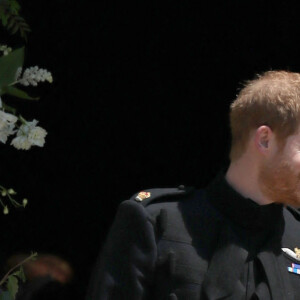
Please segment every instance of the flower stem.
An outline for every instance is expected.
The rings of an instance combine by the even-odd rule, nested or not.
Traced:
[[[32,253],[30,256],[25,259],[9,270],[0,282],[0,286],[4,285],[3,284],[7,279],[11,272],[29,260],[35,257],[36,255],[37,257],[37,253]]]
[[[18,80],[12,83],[8,84],[8,86],[11,86],[16,84],[20,82],[20,80]]]
[[[23,123],[21,124],[25,124],[23,125],[27,124],[27,121],[20,115],[19,116],[19,120]]]
[[[22,207],[24,206],[20,204],[15,200],[13,199],[9,193],[7,193],[7,195],[11,202],[15,207]]]

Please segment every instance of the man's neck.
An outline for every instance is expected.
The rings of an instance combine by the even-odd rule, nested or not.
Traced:
[[[225,176],[226,180],[230,186],[245,198],[249,198],[260,205],[264,205],[272,203],[272,202],[264,196],[261,192],[257,179],[257,171],[255,165],[255,163],[249,160],[243,158],[231,163],[227,171]]]

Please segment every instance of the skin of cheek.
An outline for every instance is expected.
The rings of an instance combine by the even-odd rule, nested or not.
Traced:
[[[285,150],[284,157],[285,160],[289,165],[293,173],[299,177],[300,175],[300,137],[297,135],[287,142]]]
[[[298,194],[299,192],[300,194],[300,153],[298,150],[297,153],[293,156],[292,163],[291,167],[292,167],[293,172],[295,175],[297,179],[297,183],[295,188]]]
[[[295,199],[298,199],[297,202],[298,206],[299,205],[300,197],[300,146],[299,139],[298,135],[296,136],[295,136],[291,139],[289,141],[286,145],[282,158],[287,168],[286,170],[282,170],[281,178],[284,183],[285,180],[285,183],[286,187],[290,187],[290,191],[294,190],[294,195]],[[283,172],[286,171],[288,172]]]

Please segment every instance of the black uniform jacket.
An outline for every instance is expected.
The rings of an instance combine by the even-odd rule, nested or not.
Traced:
[[[206,299],[264,299],[285,300],[300,299],[300,275],[288,272],[288,268],[294,263],[300,264],[298,260],[284,253],[281,248],[300,248],[300,215],[295,209],[277,204],[259,205],[249,199],[244,198],[228,185],[223,175],[219,175],[209,187],[203,190],[187,189],[180,187],[176,189],[158,189],[148,190],[152,196],[142,201],[135,201],[136,194],[132,199],[122,202],[102,252],[97,262],[90,283],[86,300],[124,299],[128,300],[147,299],[193,300]]]

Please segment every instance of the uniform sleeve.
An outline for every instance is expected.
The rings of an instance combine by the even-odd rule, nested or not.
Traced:
[[[115,219],[101,254],[98,259],[93,274],[91,278],[86,300],[110,300],[129,299],[133,300],[150,299],[149,294],[154,272],[157,255],[155,236],[153,226],[143,205],[131,200],[124,202],[120,205]]]

